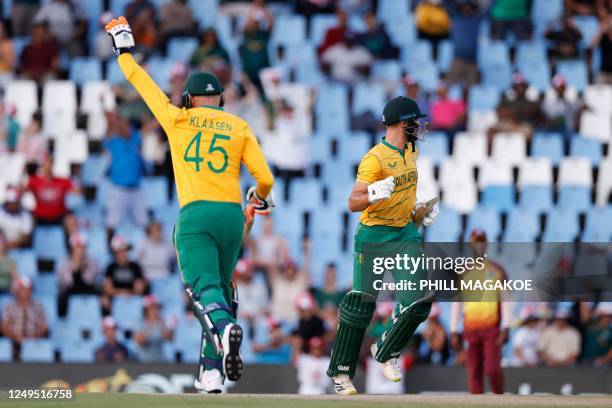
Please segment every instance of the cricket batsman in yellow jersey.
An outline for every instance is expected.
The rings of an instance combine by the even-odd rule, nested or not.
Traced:
[[[417,152],[415,141],[426,134],[425,123],[419,120],[425,117],[414,100],[404,97],[396,97],[385,106],[382,120],[386,127],[386,136],[364,156],[359,166],[356,181],[348,202],[349,211],[362,212],[355,236],[353,286],[340,303],[339,326],[328,372],[333,381],[336,394],[357,394],[352,381],[354,376],[363,337],[376,308],[375,302],[378,295],[374,281],[383,277],[374,273],[372,266],[364,260],[370,244],[395,246],[399,243],[402,251],[412,257],[420,257],[422,253],[422,236],[413,220],[416,198],[418,175],[416,164]],[[381,338],[371,346],[372,356],[383,365],[383,373],[389,379],[396,382],[401,380],[401,373],[398,363],[399,356],[419,324],[427,318],[431,305],[423,290],[396,292],[397,304]],[[417,282],[427,277],[426,271],[421,269],[412,273],[394,272],[395,282],[405,279]],[[435,205],[424,216],[422,223],[426,226],[432,224],[439,210]]]
[[[221,392],[224,378],[236,381],[241,377],[243,366],[239,352],[244,330],[236,323],[231,307],[232,301],[231,280],[242,242],[245,219],[241,205],[240,180],[240,167],[243,162],[258,184],[247,192],[247,201],[256,214],[268,214],[274,205],[272,190],[274,180],[254,134],[244,120],[223,111],[223,86],[213,74],[205,72],[193,74],[185,83],[184,108],[173,106],[166,95],[136,62],[129,51],[136,44],[126,18],[120,17],[111,21],[105,28],[112,38],[119,64],[125,76],[137,90],[164,130],[169,140],[180,208],[180,214],[175,226],[174,239],[181,275],[195,314],[202,326],[205,339],[201,354],[201,368],[194,386],[203,391],[213,393]]]

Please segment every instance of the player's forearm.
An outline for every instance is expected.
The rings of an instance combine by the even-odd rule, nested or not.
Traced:
[[[365,192],[361,191],[353,191],[350,196],[348,202],[348,207],[351,212],[360,212],[365,210],[370,204],[368,197],[367,189]]]

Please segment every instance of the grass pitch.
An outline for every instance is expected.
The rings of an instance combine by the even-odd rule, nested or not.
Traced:
[[[2,402],[0,406],[20,408],[49,408],[53,407],[84,408],[147,408],[186,407],[231,408],[245,407],[262,408],[321,408],[325,407],[340,408],[423,408],[508,407],[612,407],[612,396],[522,396],[508,395],[500,396],[488,395],[474,396],[462,394],[440,394],[381,396],[370,395],[350,396],[325,395],[321,396],[228,394],[212,396],[192,394],[175,395],[169,394],[86,394],[77,394],[76,399],[61,402],[49,401],[36,401]]]

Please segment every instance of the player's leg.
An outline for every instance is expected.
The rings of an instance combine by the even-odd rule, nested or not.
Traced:
[[[397,359],[418,327],[427,317],[431,308],[431,303],[425,290],[403,290],[395,293],[398,302],[389,320],[381,337],[372,349],[373,354],[376,360],[389,366],[384,371],[388,378],[395,382],[401,380]],[[404,227],[396,239],[402,241],[401,250],[406,252],[412,257],[422,257],[422,237],[415,225],[411,223]],[[406,271],[395,270],[393,275],[396,282],[405,279],[417,282],[427,278],[427,271],[423,268],[413,273]]]
[[[469,392],[473,394],[481,394],[484,392],[483,373],[483,346],[479,332],[475,330],[470,331],[464,330],[464,336],[467,343],[466,358],[466,367]]]
[[[482,344],[484,361],[484,371],[489,381],[492,391],[497,394],[503,394],[503,372],[501,368],[501,347],[497,343],[499,335],[499,327],[493,327],[495,328],[487,329],[483,336]]]

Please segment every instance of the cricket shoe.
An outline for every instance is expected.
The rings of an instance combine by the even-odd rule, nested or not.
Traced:
[[[340,374],[332,377],[334,390],[336,394],[343,395],[356,395],[357,391],[353,384],[352,380],[348,375],[344,374]]]
[[[215,394],[222,393],[223,389],[223,385],[224,379],[222,373],[217,369],[211,369],[209,370],[204,370],[200,378],[196,378],[194,382],[194,386],[198,391],[210,394]]]
[[[243,330],[238,324],[230,323],[224,328],[222,337],[223,359],[223,365],[226,377],[231,381],[236,381],[240,379],[243,371],[243,363],[240,354],[240,348],[243,337]]]
[[[383,363],[383,373],[385,377],[391,381],[396,382],[401,381],[401,370],[399,366],[398,358],[392,358]],[[376,343],[373,343],[370,349],[373,358],[375,358],[378,349]]]

